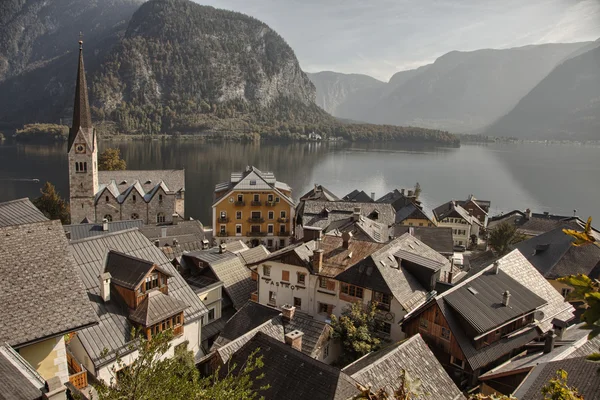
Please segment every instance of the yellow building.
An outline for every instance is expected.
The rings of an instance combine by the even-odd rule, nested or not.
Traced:
[[[229,181],[216,185],[214,196],[212,224],[214,231],[214,236],[219,244],[234,240],[242,240],[253,246],[264,244],[270,251],[287,246],[290,242],[292,236],[293,222],[295,215],[295,205],[291,197],[291,189],[287,184],[277,181],[272,172],[263,172],[254,167],[248,167],[242,172],[233,172]]]

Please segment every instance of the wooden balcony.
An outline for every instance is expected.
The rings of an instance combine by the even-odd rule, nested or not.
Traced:
[[[67,351],[67,360],[69,376],[69,380],[72,385],[78,389],[82,389],[88,386],[87,374],[87,370],[73,357],[71,353]]]
[[[260,201],[252,201],[251,204],[251,206],[261,206],[262,204],[262,202]]]
[[[252,223],[264,223],[264,218],[260,217],[258,218],[249,218],[247,221],[247,222]]]
[[[218,237],[228,237],[229,235],[228,231],[224,231],[224,232],[219,231],[217,234]]]
[[[181,325],[173,328],[173,333],[175,337],[183,335],[184,331],[184,327],[185,326]]]
[[[233,204],[236,206],[241,207],[245,206],[245,202],[243,201],[237,201]]]
[[[265,201],[265,206],[270,207],[271,207],[275,206],[275,202],[271,201],[267,201],[266,203]]]
[[[230,219],[226,217],[221,217],[217,219],[218,223],[226,223],[230,222]]]

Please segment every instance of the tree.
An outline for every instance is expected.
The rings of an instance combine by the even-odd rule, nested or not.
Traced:
[[[417,199],[418,200],[420,195],[422,191],[421,187],[419,183],[420,182],[416,182],[414,189],[414,193],[415,199]]]
[[[126,170],[126,164],[125,160],[121,159],[120,154],[120,150],[117,148],[107,148],[99,157],[98,169],[102,171],[109,171]]]
[[[511,245],[518,243],[524,240],[526,237],[518,232],[516,226],[508,222],[504,222],[491,231],[488,242],[489,246],[493,249],[501,256],[505,255],[510,251]]]
[[[397,389],[395,389],[392,396],[388,395],[385,388],[379,388],[376,392],[372,392],[372,388],[369,386],[364,386],[357,383],[357,387],[361,393],[354,398],[357,400],[414,400],[421,398],[426,398],[427,394],[422,391],[421,386],[422,384],[420,379],[410,377],[406,370],[402,369],[400,373],[400,382]]]
[[[545,400],[582,400],[585,398],[581,395],[580,395],[577,389],[573,387],[569,387],[567,384],[568,373],[562,369],[557,371],[556,378],[551,379],[541,390]]]
[[[230,372],[236,369],[236,365],[229,366],[228,374],[220,374],[219,370],[209,377],[200,377],[198,370],[195,366],[192,353],[188,351],[176,351],[174,357],[163,357],[170,347],[170,341],[173,337],[172,330],[165,331],[153,336],[151,340],[147,340],[144,335],[140,335],[134,330],[131,334],[138,338],[129,345],[128,352],[138,351],[138,357],[127,366],[119,356],[111,371],[111,381],[96,386],[100,400],[165,400],[169,399],[214,400],[250,400],[257,399],[259,394],[253,387],[253,379],[260,380],[265,375],[253,373],[263,366],[262,358],[253,353],[242,367],[235,374]],[[268,386],[262,386],[259,390],[264,390]]]
[[[346,365],[371,352],[378,349],[381,341],[375,336],[375,329],[378,323],[375,318],[376,314],[376,305],[374,302],[366,306],[359,302],[355,302],[345,308],[338,319],[335,315],[331,315],[331,325],[333,329],[333,338],[339,340],[342,344],[343,350],[341,358],[339,361],[342,365]]]
[[[52,183],[46,182],[41,190],[41,196],[33,200],[33,204],[48,218],[54,220],[59,219],[62,224],[70,224],[70,212],[69,207],[66,201],[62,199]]]

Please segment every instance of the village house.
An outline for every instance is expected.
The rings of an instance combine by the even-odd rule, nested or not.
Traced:
[[[340,237],[328,235],[306,243],[299,243],[271,254],[256,265],[258,285],[258,303],[278,307],[288,304],[321,320],[328,320],[331,314],[338,316],[353,302],[360,301],[366,303],[373,301],[378,302],[381,335],[392,340],[399,340],[404,336],[398,324],[404,315],[423,303],[438,281],[452,281],[452,276],[458,272],[452,270],[448,260],[407,233],[387,244],[355,240],[346,232]]]
[[[553,230],[560,227],[571,229],[582,230],[585,225],[587,223],[576,216],[555,215],[548,212],[538,213],[533,213],[529,208],[524,211],[516,210],[489,218],[488,229],[492,230],[499,225],[506,222],[511,224],[517,227],[517,231],[528,238],[534,237]],[[593,231],[600,236],[600,232],[594,228]]]
[[[374,202],[375,200],[375,193],[371,193],[370,197],[366,192],[356,189],[342,197],[342,201],[351,202],[365,203]]]
[[[184,218],[185,178],[184,170],[123,171],[98,171],[98,157],[97,132],[92,124],[84,66],[82,46],[80,41],[79,59],[72,124],[69,134],[67,150],[68,154],[71,222],[76,224],[93,222],[131,220],[141,220],[146,224],[171,222],[175,218]]]
[[[466,200],[456,202],[467,211],[471,215],[475,216],[482,225],[483,227],[487,226],[488,219],[488,215],[491,205],[491,201],[487,200],[481,200],[474,197],[471,193]]]
[[[454,254],[453,245],[453,239],[452,228],[448,227],[405,226],[403,225],[395,225],[393,228],[393,237],[399,237],[406,233],[410,233],[416,238],[428,246],[442,255],[450,259]]]
[[[480,231],[483,225],[476,217],[472,215],[454,200],[433,209],[434,221],[439,227],[448,227],[452,228],[454,245],[468,247],[472,242],[472,236],[479,237]]]
[[[130,349],[129,344],[135,339],[132,335],[133,328],[150,339],[159,332],[172,328],[174,335],[170,348],[164,356],[171,358],[176,350],[189,350],[197,360],[204,355],[200,346],[202,321],[208,310],[161,251],[136,229],[132,229],[70,242],[69,248],[87,292],[88,302],[93,308],[99,319],[99,324],[80,331],[70,341],[68,348],[78,363],[98,379],[110,384],[114,376],[114,369],[118,367],[117,354],[125,365],[129,365],[138,355],[137,351]]]
[[[563,299],[517,249],[473,275],[463,280],[448,290],[434,297],[407,317],[402,325],[408,337],[420,333],[440,362],[459,386],[473,387],[479,376],[517,354],[526,346],[557,326],[563,326],[573,318],[573,307]]]
[[[261,171],[254,167],[248,166],[244,171],[232,173],[229,182],[217,184],[214,193],[214,201],[212,207],[213,215],[212,219],[214,234],[219,244],[235,240],[241,240],[253,246],[264,245],[270,250],[282,248],[290,243],[295,215],[295,204],[292,199],[291,189],[287,184],[277,181],[273,173]]]
[[[87,378],[77,364],[73,363],[65,345],[65,337],[98,324],[98,319],[91,306],[81,280],[77,273],[74,261],[67,249],[68,244],[60,221],[45,221],[0,227],[0,273],[3,277],[0,301],[3,311],[0,317],[0,343],[6,344],[16,351],[44,381],[58,381],[63,394],[66,389],[64,384],[70,382],[80,388],[88,386]],[[3,225],[22,222],[33,219],[46,219],[38,212],[34,212],[26,201],[20,201],[20,210],[29,212],[18,212],[15,201],[9,205],[15,213],[4,213],[7,209],[6,203],[1,205]]]
[[[395,225],[407,226],[424,227],[435,227],[436,223],[429,217],[421,207],[414,203],[410,203],[396,211]]]

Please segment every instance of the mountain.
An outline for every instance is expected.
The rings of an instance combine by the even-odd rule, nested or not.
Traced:
[[[596,46],[589,46],[587,52],[568,59],[558,66],[526,95],[519,102],[511,111],[496,122],[485,133],[491,135],[525,138],[548,139],[585,139],[600,140],[600,42],[595,42]]]
[[[418,126],[464,133],[480,131],[509,111],[558,64],[581,48],[590,44],[586,43],[533,45],[524,47],[500,50],[485,49],[467,52],[454,51],[441,56],[432,64],[414,70],[399,72],[381,89],[347,90],[352,94],[346,97],[344,102],[337,106],[335,116],[375,123]],[[324,86],[317,84],[317,93],[325,92]]]
[[[376,92],[382,89],[386,83],[366,75],[360,74],[345,74],[328,71],[314,73],[307,73],[307,75],[317,89],[316,103],[327,112],[338,116],[338,107],[346,102],[349,97],[358,97],[353,95],[357,92],[372,90]]]

